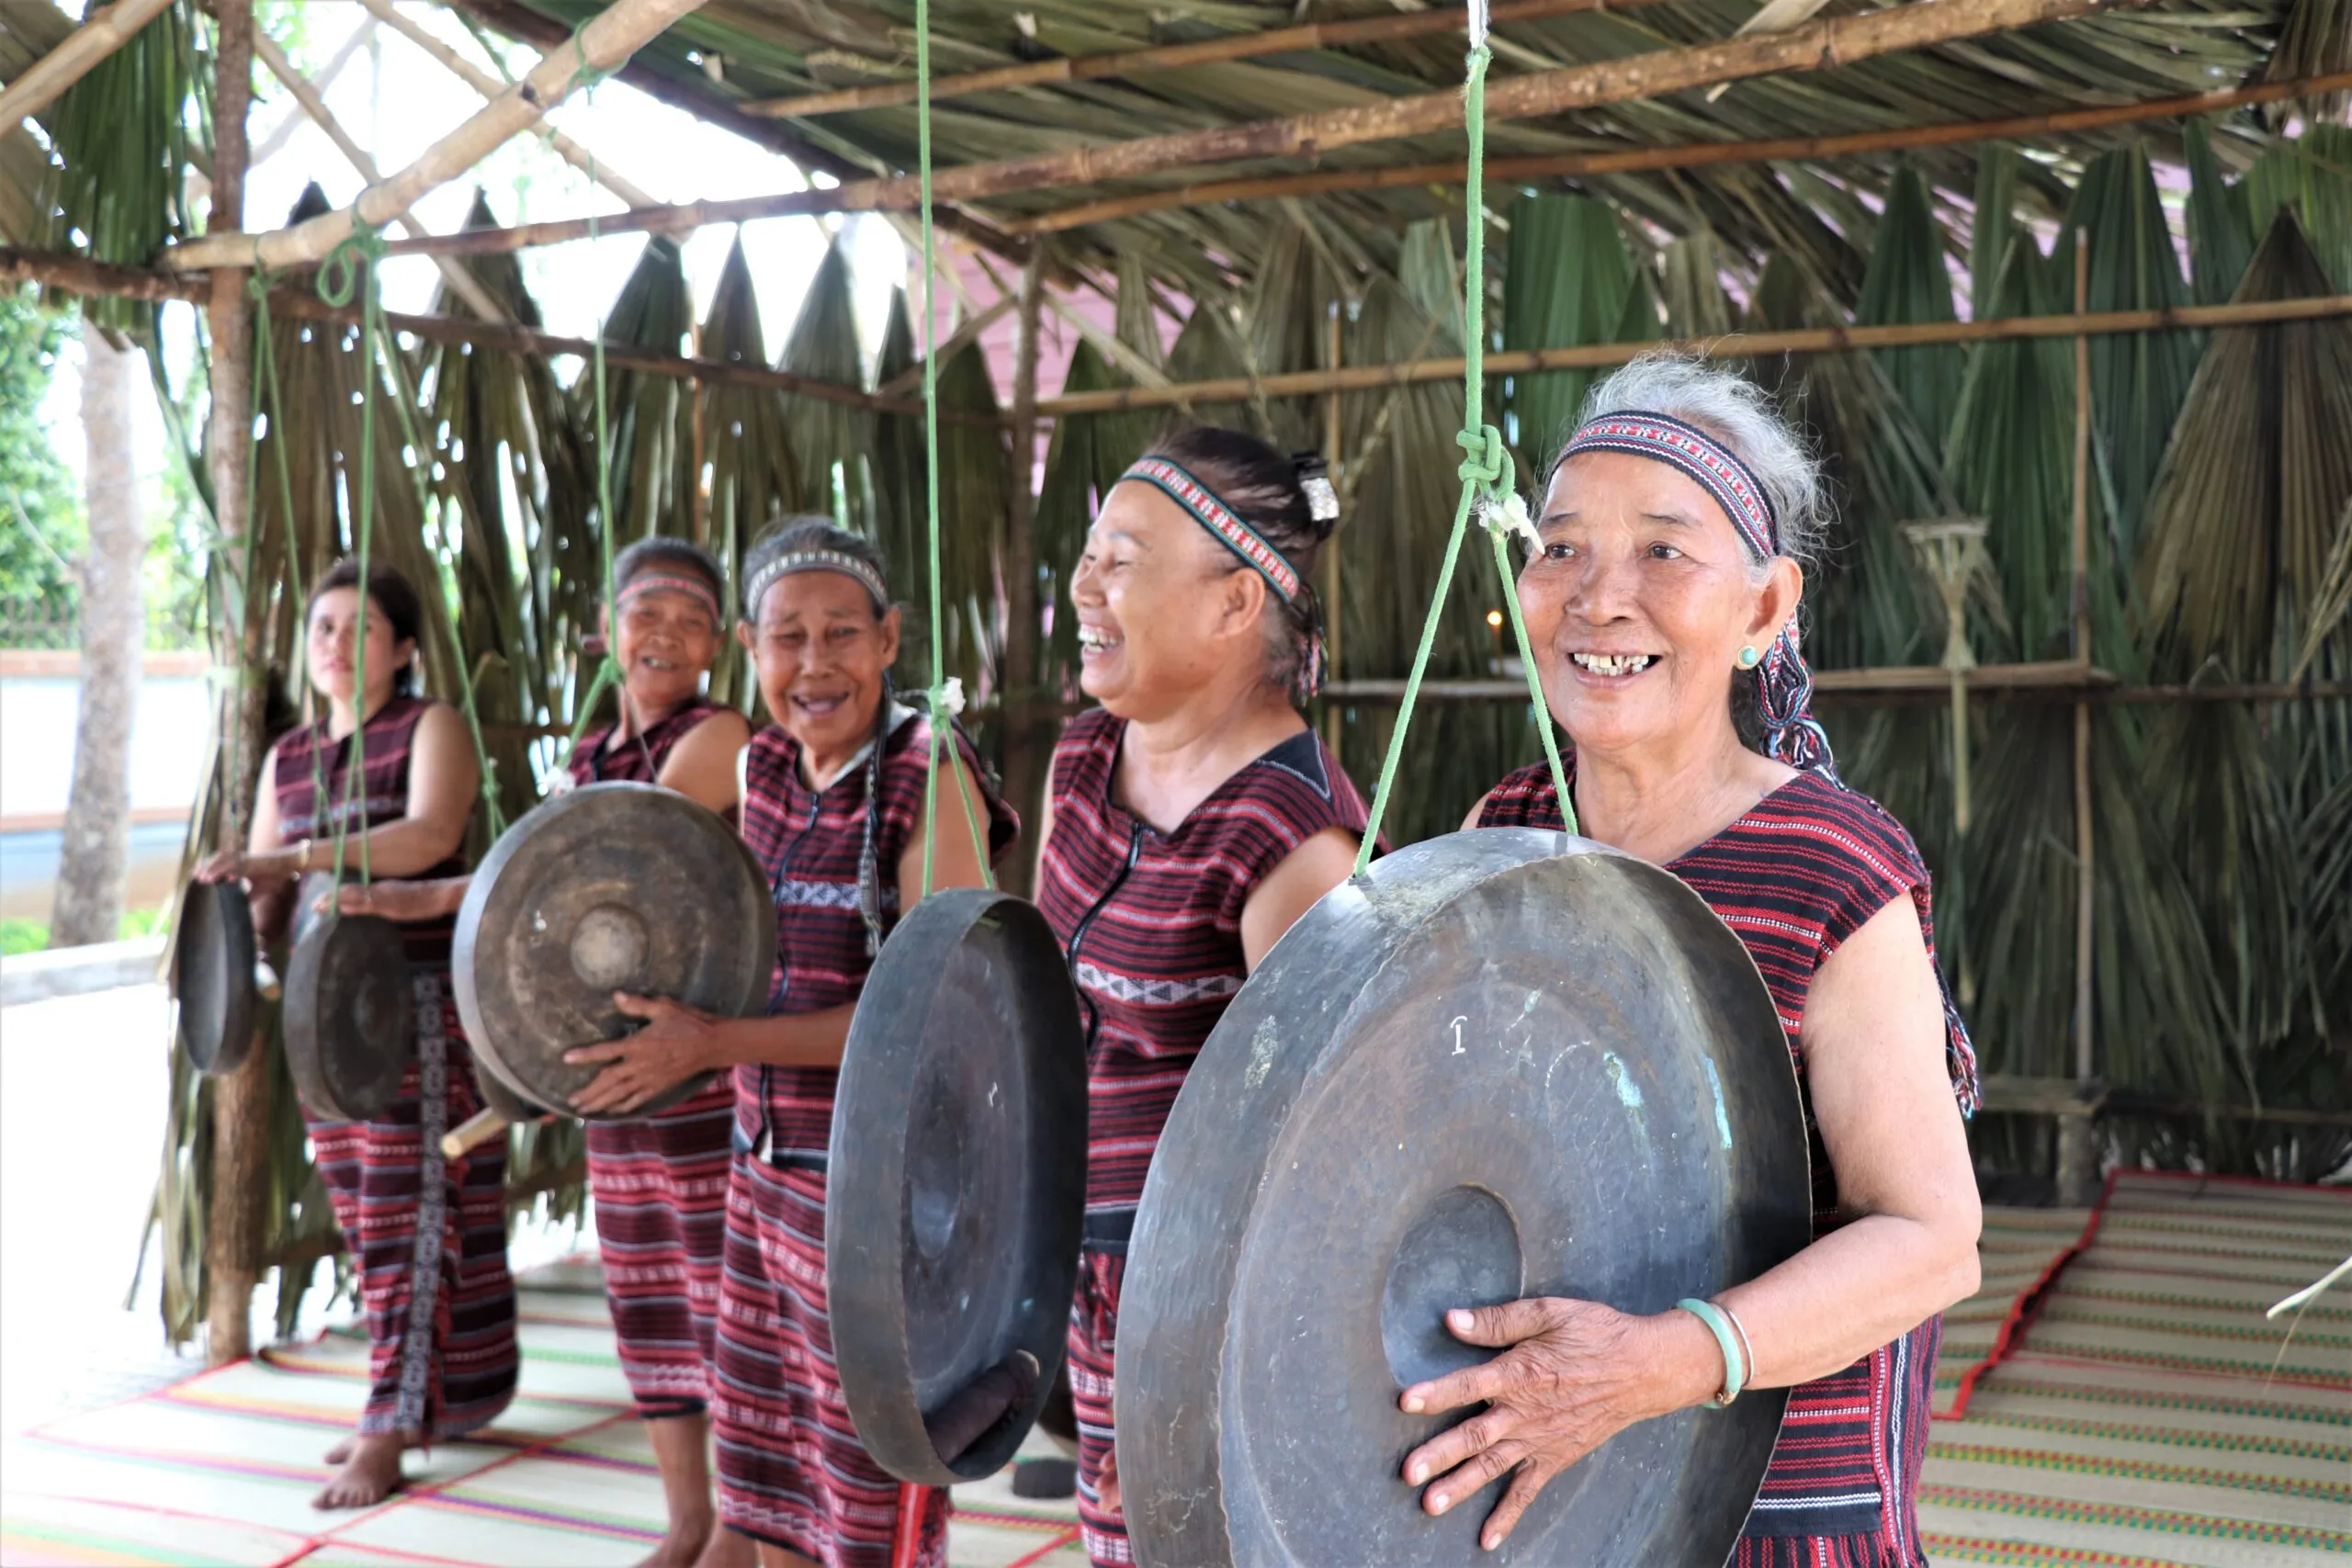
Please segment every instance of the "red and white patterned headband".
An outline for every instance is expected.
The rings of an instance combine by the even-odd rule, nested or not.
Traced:
[[[827,549],[810,549],[787,553],[764,565],[752,578],[745,591],[746,613],[756,619],[763,595],[774,583],[786,576],[812,570],[831,571],[852,577],[866,589],[879,616],[890,608],[889,593],[878,572],[868,563],[844,552]]]
[[[1560,461],[1589,450],[1614,451],[1652,458],[1676,468],[1707,490],[1759,558],[1768,559],[1779,553],[1777,519],[1767,491],[1746,463],[1731,451],[1698,429],[1664,414],[1623,412],[1600,415],[1579,427],[1561,451]]]
[[[1257,570],[1285,603],[1296,603],[1303,587],[1301,577],[1283,554],[1234,512],[1223,501],[1185,468],[1164,457],[1146,457],[1130,466],[1121,479],[1148,483],[1169,496],[1248,564]]]
[[[645,593],[655,592],[674,592],[690,597],[707,610],[715,625],[721,623],[724,619],[718,598],[707,582],[696,576],[649,572],[636,574],[620,589],[616,602],[623,606]]]

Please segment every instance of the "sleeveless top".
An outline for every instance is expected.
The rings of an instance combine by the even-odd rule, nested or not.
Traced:
[[[332,865],[333,840],[339,828],[349,836],[402,819],[407,813],[413,738],[419,721],[436,703],[421,697],[394,695],[365,722],[364,777],[345,799],[351,762],[351,738],[329,739],[327,716],[287,733],[277,744],[273,780],[278,809],[281,838],[289,842],[313,839],[312,866]],[[444,966],[448,963],[455,915],[401,925],[404,943],[411,962]],[[464,874],[466,867],[460,854],[455,854],[412,876],[426,880]],[[356,880],[359,863],[357,846],[347,843],[345,858],[345,880]],[[321,784],[327,801],[323,811],[318,803]]]
[[[616,727],[610,727],[584,735],[567,761],[567,773],[575,785],[599,782],[655,782],[678,743],[713,714],[721,711],[720,705],[697,694],[671,714],[607,752],[606,749]],[[737,809],[731,807],[721,816],[732,826],[737,821]]]
[[[769,876],[777,915],[776,967],[766,1009],[770,1016],[812,1012],[856,1001],[873,961],[860,896],[867,808],[868,757],[862,755],[822,790],[812,790],[802,774],[800,744],[772,724],[754,734],[744,756],[741,835]],[[821,1168],[828,1151],[838,1068],[740,1064],[736,1067],[736,1148],[783,1164]],[[885,931],[899,915],[896,867],[919,828],[927,791],[931,727],[926,716],[909,713],[883,741],[873,840]],[[954,738],[967,775],[979,781],[991,862],[1018,836],[1018,819],[992,787],[970,742],[957,731]],[[962,809],[944,788],[940,796],[940,833],[967,833]]]
[[[1730,826],[1665,866],[1701,895],[1747,947],[1770,992],[1797,1068],[1812,1156],[1815,1235],[1838,1228],[1836,1179],[1813,1117],[1802,1031],[1810,986],[1817,968],[1865,922],[1897,897],[1909,897],[1934,964],[1929,875],[1908,832],[1875,801],[1809,771],[1774,791]],[[1900,1568],[1926,1562],[1916,1516],[1916,1495],[1930,1417],[1932,1377],[1942,1320],[1939,1314],[1846,1370],[1792,1389],[1778,1445],[1746,1531],[1749,1538],[1802,1538],[1821,1545],[1804,1560]],[[1478,826],[1562,829],[1564,823],[1547,766],[1542,762],[1510,774],[1487,796]],[[1973,1048],[1947,997],[1947,1066],[1963,1113],[1974,1110],[1979,1086]]]
[[[1164,835],[1115,802],[1112,785],[1126,723],[1098,708],[1073,717],[1057,747],[1052,772],[1053,826],[1045,849],[1036,901],[1062,942],[1079,994],[1089,1054],[1088,1203],[1091,1236],[1114,1244],[1122,1239],[1119,1224],[1139,1202],[1149,1161],[1190,1066],[1247,976],[1240,921],[1248,897],[1294,850],[1333,826],[1360,835],[1369,816],[1366,802],[1317,735],[1306,729],[1262,754],[1220,784],[1171,832]]]

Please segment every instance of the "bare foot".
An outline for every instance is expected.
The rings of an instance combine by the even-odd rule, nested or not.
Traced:
[[[352,1440],[346,1461],[313,1501],[313,1506],[325,1511],[372,1506],[400,1486],[401,1480],[401,1457],[412,1442],[399,1432],[365,1435]]]
[[[757,1568],[758,1553],[752,1539],[714,1523],[698,1558],[695,1560],[694,1568]]]
[[[718,1531],[714,1514],[707,1509],[696,1516],[682,1518],[673,1516],[664,1536],[654,1551],[638,1564],[636,1568],[695,1568],[710,1538]]]
[[[329,1449],[322,1457],[323,1463],[339,1466],[350,1459],[359,1439],[358,1435],[355,1434],[345,1438]],[[405,1439],[404,1447],[413,1449],[422,1446],[420,1439],[412,1437]]]

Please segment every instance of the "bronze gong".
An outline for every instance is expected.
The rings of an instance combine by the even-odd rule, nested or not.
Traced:
[[[400,926],[379,917],[330,913],[310,918],[295,942],[284,986],[283,1032],[288,1068],[304,1105],[318,1116],[339,1121],[370,1121],[390,1106],[415,1053],[415,995]]]
[[[1087,1069],[1077,1001],[1058,942],[1035,906],[990,889],[957,888],[933,894],[898,925],[877,955],[854,1013],[839,1078],[828,1159],[826,1266],[837,1374],[857,1434],[876,1461],[904,1482],[944,1486],[989,1475],[1010,1461],[1052,1391],[1062,1360],[1083,1219]]]
[[[551,796],[512,826],[477,868],[458,916],[451,974],[459,1014],[476,1057],[523,1099],[568,1115],[580,1115],[575,1100],[602,1067],[566,1064],[565,1051],[621,1037],[637,1026],[611,1002],[615,991],[668,998],[713,1013],[742,1017],[764,1007],[775,957],[775,914],[766,880],[748,847],[717,815],[680,794],[646,784],[605,781]],[[691,1080],[628,1113],[638,1117],[684,1100],[697,1085]]]
[[[233,881],[190,884],[182,900],[173,939],[173,986],[177,1010],[176,1030],[192,1065],[201,1073],[215,1075],[234,1072],[250,1054],[254,1029],[256,940],[248,896],[242,886]]]
[[[1657,867],[1578,838],[1529,829],[1487,829],[1411,845],[1328,896],[1287,933],[1240,991],[1191,1070],[1149,1169],[1124,1281],[1114,1403],[1124,1508],[1138,1562],[1151,1568],[1515,1563],[1557,1568],[1715,1568],[1732,1552],[1772,1451],[1786,1395],[1773,1391],[1632,1427],[1551,1483],[1498,1551],[1480,1551],[1478,1530],[1501,1492],[1494,1484],[1433,1519],[1398,1473],[1406,1453],[1464,1415],[1407,1417],[1396,1404],[1402,1388],[1486,1358],[1443,1329],[1445,1309],[1540,1295],[1589,1299],[1645,1314],[1751,1280],[1811,1239],[1807,1144],[1792,1064],[1772,1002],[1745,948],[1692,889]]]

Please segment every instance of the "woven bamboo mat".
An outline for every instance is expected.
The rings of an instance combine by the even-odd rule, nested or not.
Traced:
[[[2078,1250],[2010,1319],[2007,1354],[1974,1377],[1962,1419],[1938,1422],[1923,1482],[1921,1513],[1931,1555],[1939,1562],[2126,1568],[2298,1568],[2352,1557],[2352,1299],[2338,1292],[2312,1305],[2294,1326],[2264,1319],[2264,1309],[2352,1254],[2352,1192],[2132,1171],[2118,1175]],[[1995,1255],[1988,1222],[1987,1271]]]

